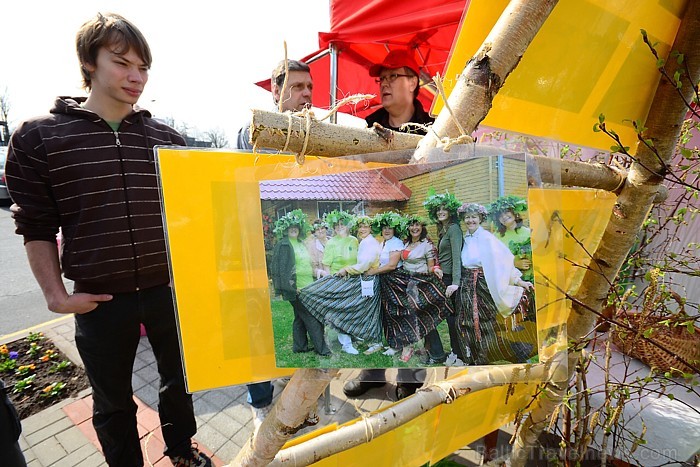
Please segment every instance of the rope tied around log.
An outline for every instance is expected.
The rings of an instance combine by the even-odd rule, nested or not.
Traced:
[[[297,112],[290,112],[286,113],[288,117],[288,125],[285,143],[281,152],[286,152],[290,143],[292,131],[293,117],[303,118],[305,121],[304,138],[301,150],[295,155],[296,162],[300,165],[304,164],[306,152],[310,137],[312,122],[321,122],[329,118],[334,114],[338,112],[339,108],[349,103],[355,103],[375,97],[374,95],[366,94],[354,94],[341,100],[332,107],[326,116],[319,120],[315,116],[314,112],[307,107]]]
[[[453,138],[445,137],[441,138],[436,134],[441,143],[444,145],[443,150],[445,152],[449,152],[452,146],[460,144],[465,144],[474,143],[476,140],[467,134],[462,126],[459,122],[449,104],[442,82],[442,78],[438,72],[433,79],[439,94],[443,98],[444,105],[453,121],[460,133],[460,136]]]

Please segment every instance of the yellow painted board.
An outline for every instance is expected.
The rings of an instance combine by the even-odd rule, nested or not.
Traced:
[[[258,181],[288,177],[300,177],[369,167],[354,161],[331,161],[308,157],[304,166],[296,165],[292,156],[189,149],[159,148],[157,152],[168,245],[188,391],[196,391],[264,380],[289,375],[294,369],[278,369],[275,365],[268,282],[262,234],[262,219]]]
[[[646,30],[660,57],[667,57],[676,35],[687,0],[560,0],[495,98],[492,108],[483,123],[487,126],[609,151],[614,142],[602,133],[593,133],[593,127],[601,113],[605,115],[607,126],[619,134],[624,144],[635,150],[637,138],[631,122],[645,119],[660,78],[655,59],[643,41],[640,30]],[[455,41],[445,74],[445,89],[448,96],[469,59],[476,53],[509,2],[505,0],[471,0],[468,5],[461,28]],[[438,114],[445,103],[438,96],[431,112]]]

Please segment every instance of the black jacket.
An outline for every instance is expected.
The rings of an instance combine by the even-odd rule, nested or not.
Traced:
[[[297,296],[296,277],[296,267],[294,250],[288,237],[284,237],[274,246],[271,267],[271,271],[275,293],[282,296],[285,300],[295,300]]]
[[[61,263],[65,276],[75,281],[76,291],[95,293],[119,293],[168,284],[169,275],[153,147],[157,145],[186,145],[184,140],[173,128],[154,120],[146,110],[134,111],[124,119],[116,132],[98,115],[80,106],[81,98],[58,98],[50,115],[36,118],[23,122],[12,135],[6,169],[7,185],[14,202],[21,209],[13,214],[17,233],[24,236],[25,243],[34,240],[54,241],[60,226],[63,235]]]
[[[373,127],[373,123],[377,122],[385,128],[397,131],[416,134],[425,135],[425,131],[419,128],[414,127],[410,127],[402,131],[398,128],[394,127],[389,124],[389,114],[383,107],[368,116],[365,119],[369,128]],[[435,119],[428,114],[423,108],[421,102],[414,98],[414,112],[410,120],[411,123],[428,124],[433,123]]]

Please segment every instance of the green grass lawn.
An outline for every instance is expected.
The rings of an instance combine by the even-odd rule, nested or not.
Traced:
[[[326,341],[333,355],[329,357],[322,357],[314,352],[296,353],[292,352],[292,334],[293,312],[292,306],[287,301],[276,299],[271,302],[274,338],[277,366],[285,368],[379,368],[402,367],[421,367],[421,357],[422,341],[414,345],[417,350],[407,364],[399,360],[398,356],[384,356],[381,351],[366,356],[362,352],[368,348],[368,342],[354,342],[355,346],[360,353],[359,355],[351,355],[343,352],[337,338],[337,331],[326,326]],[[450,352],[449,337],[446,320],[437,327],[446,352]]]

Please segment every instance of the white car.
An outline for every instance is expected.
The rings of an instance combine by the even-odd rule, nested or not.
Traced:
[[[0,203],[7,203],[10,199],[9,193],[6,185],[5,172],[5,166],[7,155],[7,146],[0,146]]]
[[[7,159],[7,146],[0,146],[0,203],[8,203],[10,200],[10,194],[7,190],[7,184],[5,181],[5,162]]]

